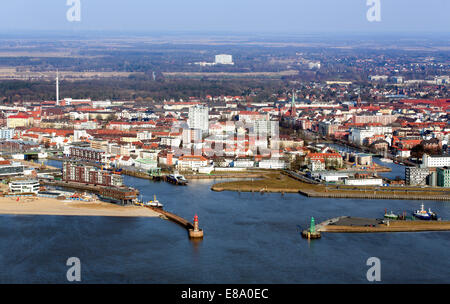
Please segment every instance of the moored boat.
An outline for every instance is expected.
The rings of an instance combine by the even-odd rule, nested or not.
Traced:
[[[166,180],[171,183],[178,185],[187,185],[188,182],[186,178],[182,175],[177,172],[175,172],[172,174],[167,175]]]
[[[159,202],[156,198],[156,195],[154,195],[154,199],[149,201],[143,204],[146,206],[157,208],[163,208],[163,204]]]
[[[393,211],[392,211],[389,213],[385,212],[384,217],[385,218],[395,220],[396,220],[400,217],[398,215],[393,213]]]
[[[424,204],[422,202],[420,210],[417,210],[412,213],[414,217],[415,217],[422,220],[436,220],[437,218],[437,214],[431,211],[431,209],[430,208],[427,212],[424,208]]]
[[[147,206],[155,208],[160,208],[162,209],[164,205],[161,203],[156,199],[156,195],[154,195],[154,199],[147,202],[144,202],[142,199],[142,198],[135,200],[134,204],[138,206]]]
[[[381,158],[380,161],[386,163],[393,163],[393,160],[386,158]]]

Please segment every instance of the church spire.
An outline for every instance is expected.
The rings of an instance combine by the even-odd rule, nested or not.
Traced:
[[[296,111],[295,96],[295,92],[293,89],[292,94],[291,109],[291,117],[296,117]]]

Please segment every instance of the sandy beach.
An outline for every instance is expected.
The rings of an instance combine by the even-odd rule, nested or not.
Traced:
[[[61,201],[56,199],[46,198],[20,198],[18,202],[16,198],[4,197],[0,197],[0,214],[23,215],[52,215],[75,216],[104,216],[127,217],[157,217],[159,214],[147,208],[138,206],[121,206],[98,201],[90,202],[71,201],[65,200]]]

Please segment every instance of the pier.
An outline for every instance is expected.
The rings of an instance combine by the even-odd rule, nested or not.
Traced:
[[[352,193],[339,193],[338,190],[325,190],[328,192],[318,192],[307,189],[300,189],[298,192],[303,195],[308,197],[327,198],[350,198],[373,199],[382,199],[405,200],[429,200],[450,201],[450,197],[447,195],[430,195],[416,195],[409,193],[407,195],[403,194],[394,194],[392,190],[387,193],[380,193],[383,191],[375,190],[368,190],[364,191],[363,189],[356,191]],[[398,192],[405,191],[405,189],[399,189]],[[350,191],[346,189],[342,191]]]
[[[450,221],[433,221],[411,220],[397,220],[375,219],[345,216],[325,221],[316,226],[316,231],[320,232],[341,233],[365,233],[388,232],[413,232],[436,231],[450,231]]]
[[[301,234],[303,238],[305,238],[309,240],[312,239],[317,239],[321,238],[321,234],[320,231],[317,230],[317,226],[315,225],[315,221],[313,217],[311,219],[311,223],[309,228],[305,230],[303,230]]]
[[[145,206],[145,207],[150,209],[155,212],[159,213],[161,217],[164,217],[173,222],[181,226],[187,230],[190,238],[203,238],[203,230],[198,227],[198,217],[199,216],[195,215],[194,220],[194,224],[193,224],[187,220],[175,214],[159,208],[149,207],[151,206]]]

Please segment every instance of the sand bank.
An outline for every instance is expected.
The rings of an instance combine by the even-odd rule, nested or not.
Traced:
[[[0,214],[25,215],[52,215],[75,216],[104,216],[127,217],[156,217],[160,215],[148,208],[137,206],[122,206],[96,201],[91,202],[69,201],[61,201],[56,199],[46,198],[20,198],[18,202],[16,198],[12,198],[0,197]]]

